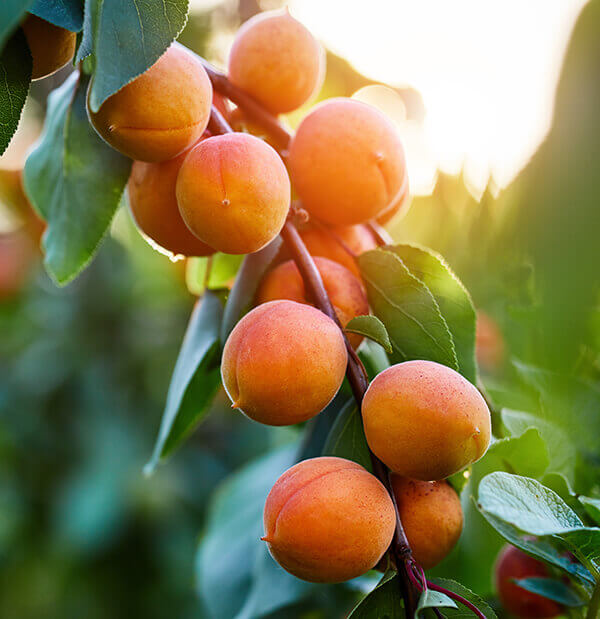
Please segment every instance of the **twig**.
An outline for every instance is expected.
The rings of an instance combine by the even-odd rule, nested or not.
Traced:
[[[211,112],[207,128],[209,132],[213,135],[219,135],[233,132],[233,130],[219,110],[217,109],[215,105],[211,105]]]

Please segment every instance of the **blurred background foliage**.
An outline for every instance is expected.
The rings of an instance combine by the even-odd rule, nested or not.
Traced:
[[[262,427],[231,411],[223,397],[218,397],[205,422],[169,463],[146,480],[141,471],[151,454],[176,356],[194,300],[185,285],[185,266],[158,255],[138,235],[127,211],[122,208],[95,263],[66,289],[56,289],[41,268],[37,248],[41,226],[29,212],[18,190],[18,174],[0,171],[3,233],[0,247],[0,617],[203,617],[207,613],[193,591],[195,553],[212,490],[233,470],[293,438],[294,431]],[[431,195],[415,197],[408,215],[387,227],[395,240],[421,243],[441,253],[470,290],[476,306],[485,313],[480,334],[482,381],[496,409],[525,410],[561,422],[570,448],[577,448],[577,468],[571,478],[556,474],[543,480],[569,501],[577,491],[600,497],[600,312],[599,308],[600,154],[600,39],[600,2],[593,0],[580,14],[561,72],[551,130],[527,166],[507,188],[499,192],[492,181],[482,195],[472,195],[464,176],[439,173]],[[464,583],[486,597],[491,594],[490,569],[501,541],[466,499],[466,529],[455,552],[435,572]],[[261,8],[255,1],[224,2],[193,14],[180,41],[219,63],[224,45],[238,24]],[[342,617],[358,593],[333,587],[293,608],[273,614],[278,617]],[[376,82],[358,73],[347,61],[329,51],[327,79],[320,97],[347,96]],[[36,84],[20,133],[26,145],[39,130],[46,95],[64,78],[64,73]],[[420,94],[411,87],[396,88],[411,121],[420,122],[426,112]],[[507,463],[500,453],[475,467],[470,482]],[[538,458],[536,445],[523,440],[522,457]],[[0,163],[10,168],[17,156],[14,148]],[[293,126],[303,114],[302,109],[288,119]],[[500,416],[495,416],[496,431],[503,432]]]

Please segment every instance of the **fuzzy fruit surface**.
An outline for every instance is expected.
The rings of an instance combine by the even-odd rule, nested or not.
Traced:
[[[54,73],[66,65],[73,57],[76,46],[76,33],[57,26],[32,14],[29,14],[21,25],[31,53],[33,62],[32,73],[32,80],[42,79]]]
[[[301,122],[290,146],[289,163],[292,180],[304,208],[321,221],[334,225],[346,225],[363,223],[378,216],[393,204],[402,189],[406,166],[403,148],[395,128],[383,114],[373,107],[358,101],[342,98],[334,98],[317,105]]]
[[[347,353],[342,333],[332,319],[313,307],[291,301],[274,301],[259,306],[247,314],[235,327],[225,343],[221,367],[223,385],[234,406],[256,421],[269,425],[290,425],[307,420],[319,413],[333,398],[341,386],[346,371]]]
[[[395,513],[391,498],[379,480],[356,463],[341,458],[319,457],[300,462],[286,471],[276,482],[267,498],[264,511],[265,540],[274,559],[286,570],[299,578],[312,582],[326,583],[341,582],[360,576],[376,565],[390,545],[395,528]]]
[[[229,78],[231,82],[246,92],[263,105],[266,109],[275,114],[289,112],[299,107],[310,99],[321,87],[325,71],[325,57],[323,49],[319,43],[309,31],[286,11],[272,11],[257,15],[248,20],[237,32],[229,57]]]
[[[362,411],[365,433],[370,448],[392,471],[404,476],[425,481],[433,481],[446,478],[481,458],[489,445],[491,433],[491,418],[487,404],[477,389],[456,371],[431,361],[408,361],[393,366],[378,374],[368,388],[362,403]]]
[[[260,139],[248,134],[231,133],[213,137],[203,140],[189,152],[182,165],[178,177],[176,191],[180,213],[191,232],[207,244],[219,251],[231,254],[244,254],[258,251],[275,238],[283,226],[289,209],[291,188],[286,168],[276,151]]]
[[[388,208],[383,211],[377,218],[376,220],[380,225],[385,226],[394,219],[400,219],[405,216],[409,209],[411,204],[408,175],[406,171],[402,187],[397,197]]]
[[[314,262],[323,280],[324,285],[340,323],[344,326],[353,318],[359,315],[364,315],[370,313],[365,289],[361,281],[347,269],[341,265],[325,258],[315,257]],[[257,293],[256,302],[260,304],[279,299],[286,299],[302,303],[309,303],[303,279],[294,261],[288,261],[281,264],[267,274],[261,283]],[[350,343],[356,348],[362,342],[362,337],[355,334],[349,334]]]
[[[507,544],[501,551],[495,564],[495,582],[498,595],[503,606],[511,613],[518,617],[531,618],[549,618],[561,614],[562,608],[557,602],[526,590],[518,586],[514,581],[529,578],[546,578],[550,575],[544,563],[530,556],[513,546]]]
[[[452,487],[445,481],[428,482],[411,479],[397,475],[392,475],[391,480],[401,519],[413,555],[418,563],[425,569],[429,569],[437,565],[448,555],[459,539],[463,524],[463,513],[459,497]]]
[[[106,100],[97,112],[93,112],[88,105],[88,111],[92,124],[103,139],[114,148],[134,160],[156,162],[173,158],[192,146],[202,135],[208,123],[212,100],[212,86],[204,68],[198,59],[180,45],[174,43],[149,69]]]

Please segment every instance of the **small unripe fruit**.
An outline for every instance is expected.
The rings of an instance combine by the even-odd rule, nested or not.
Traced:
[[[175,157],[193,145],[202,135],[208,123],[212,99],[212,86],[203,66],[188,50],[174,43],[148,70],[106,100],[96,113],[88,106],[89,117],[97,132],[114,148],[132,159],[149,162],[164,161]]]
[[[325,258],[315,257],[314,262],[321,276],[326,290],[340,322],[344,327],[352,318],[369,313],[367,296],[362,282],[347,269],[341,265]],[[279,299],[286,299],[302,303],[309,303],[303,279],[294,261],[290,260],[278,266],[267,274],[262,281],[256,296],[257,303],[260,304]],[[353,333],[350,337],[352,346],[357,347],[363,339]]]
[[[76,45],[76,33],[57,26],[33,14],[29,14],[22,24],[22,28],[26,38],[33,59],[32,80],[44,78],[56,72],[68,63],[73,57]]]
[[[289,469],[277,480],[266,501],[264,513],[265,540],[273,557],[286,570],[299,578],[312,582],[327,583],[341,582],[360,576],[376,565],[390,545],[395,528],[395,513],[393,504],[384,486],[361,466],[351,461],[333,457],[319,457],[301,462]]]
[[[490,442],[491,430],[491,418],[487,404],[477,389],[457,372],[443,365],[429,361],[409,361],[392,366],[379,374],[371,383],[363,399],[362,410],[365,433],[370,449],[393,471],[404,476],[426,481],[443,479],[463,469],[483,456]]]
[[[156,244],[175,255],[194,256],[207,256],[213,254],[214,250],[192,234],[181,217],[176,198],[176,183],[179,170],[187,153],[185,152],[175,158],[159,163],[134,162],[132,168],[128,185],[129,201],[133,216],[140,230]]]
[[[345,225],[363,223],[378,216],[393,204],[401,191],[405,173],[405,159],[402,144],[394,127],[380,111],[364,103],[352,99],[336,98],[320,103],[301,122],[290,146],[289,161],[291,176],[304,208],[321,221],[335,225]]]
[[[250,19],[238,30],[229,56],[229,79],[237,86],[249,94],[274,114],[289,112],[301,106],[320,88],[324,76],[325,60],[324,51],[319,43],[307,29],[287,12],[272,11],[260,14]]]
[[[399,511],[401,521],[414,557],[424,569],[429,569],[437,565],[448,555],[459,539],[463,524],[463,513],[459,497],[452,487],[445,481],[424,482],[392,474],[392,484]]]
[[[290,202],[290,182],[285,166],[274,149],[261,140],[248,134],[232,133],[213,137],[203,140],[189,152],[179,172],[176,191],[180,211],[186,224],[195,235],[207,244],[219,251],[232,254],[244,254],[258,251],[276,237],[285,222]]]
[[[518,617],[529,618],[549,618],[561,614],[562,608],[558,603],[542,596],[525,590],[517,585],[514,581],[529,578],[548,578],[550,575],[544,563],[530,556],[513,546],[507,544],[499,554],[495,567],[495,582],[498,595],[502,604],[509,612]]]
[[[341,386],[346,371],[347,353],[341,332],[333,320],[315,308],[290,301],[274,301],[259,306],[247,314],[236,326],[225,343],[221,367],[223,385],[234,406],[254,420],[269,425],[288,425],[306,421],[320,412],[333,398]]]

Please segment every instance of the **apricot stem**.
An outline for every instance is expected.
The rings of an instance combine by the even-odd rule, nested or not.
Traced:
[[[597,619],[600,615],[600,581],[596,583],[588,609],[586,619]]]
[[[209,120],[207,128],[209,132],[213,135],[217,135],[229,133],[233,133],[233,130],[221,113],[214,104],[211,107],[211,111]]]

